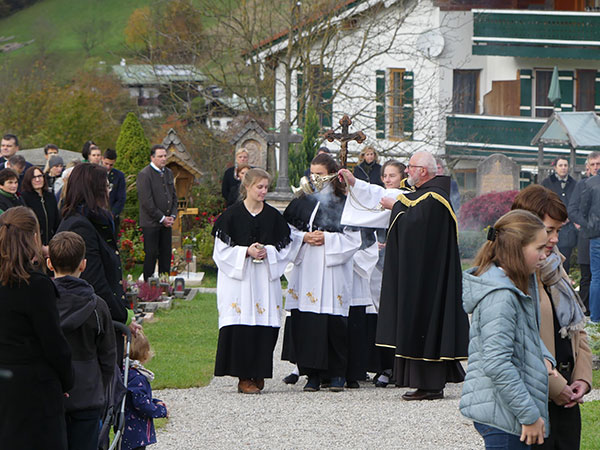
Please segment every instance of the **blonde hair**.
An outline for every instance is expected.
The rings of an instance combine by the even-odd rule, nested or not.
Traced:
[[[240,147],[235,153],[235,157],[236,157],[240,154],[245,152],[248,156],[249,155],[249,151],[244,147]]]
[[[245,199],[247,197],[247,193],[248,189],[259,181],[263,179],[267,179],[269,184],[271,181],[271,175],[263,169],[257,168],[252,168],[247,171],[242,182],[240,186],[240,195],[241,199]]]
[[[365,154],[369,152],[373,152],[375,156],[374,161],[372,162],[378,163],[379,161],[379,157],[377,152],[374,147],[370,146],[365,146],[361,151],[358,158],[359,159],[359,163],[363,163]]]
[[[151,348],[149,341],[142,331],[143,330],[139,330],[137,335],[132,335],[132,339],[130,351],[130,359],[139,361],[142,363],[146,363],[155,355]]]
[[[523,248],[532,242],[539,230],[545,230],[545,226],[539,217],[527,210],[515,209],[505,214],[497,220],[491,232],[493,240],[487,240],[480,249],[473,264],[478,267],[474,275],[478,276],[485,272],[492,263],[500,266],[515,285],[524,293],[528,294],[528,281],[530,273],[525,262]]]

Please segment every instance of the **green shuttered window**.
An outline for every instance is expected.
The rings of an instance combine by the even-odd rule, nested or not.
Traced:
[[[376,131],[376,137],[379,139],[388,138],[392,140],[405,140],[412,139],[414,128],[414,73],[403,69],[394,69],[386,71],[380,70],[376,70],[376,94],[375,99],[376,115],[375,119]]]

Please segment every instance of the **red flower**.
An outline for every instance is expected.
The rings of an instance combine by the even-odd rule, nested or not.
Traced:
[[[195,218],[195,221],[199,221],[200,219],[199,215],[198,217],[197,215]]]
[[[202,216],[206,216],[207,214],[207,212],[202,212]]]

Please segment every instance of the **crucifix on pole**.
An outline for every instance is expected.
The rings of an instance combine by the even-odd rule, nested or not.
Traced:
[[[347,148],[348,142],[353,141],[353,140],[360,144],[366,140],[365,134],[361,131],[349,133],[349,128],[352,122],[348,115],[344,115],[339,122],[342,130],[341,133],[336,133],[332,130],[328,130],[324,135],[324,138],[331,142],[335,140],[339,140],[341,145],[340,156],[340,161],[342,168],[346,168],[347,156]]]
[[[302,142],[303,137],[300,135],[290,133],[289,123],[286,121],[280,121],[280,133],[271,133],[266,136],[269,144],[279,143],[280,147],[279,160],[279,170],[277,183],[275,192],[282,193],[290,193],[290,188],[288,174],[288,160],[289,144]]]

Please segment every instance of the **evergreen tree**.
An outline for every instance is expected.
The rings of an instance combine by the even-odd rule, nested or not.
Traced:
[[[289,155],[289,169],[288,169],[290,184],[298,187],[300,179],[316,154],[319,144],[318,134],[320,129],[318,117],[312,105],[307,108],[303,140],[299,145],[293,145],[290,150]]]
[[[150,144],[138,119],[134,113],[130,112],[126,117],[121,127],[120,133],[116,143],[116,151],[118,156],[116,167],[120,170],[124,172],[127,182],[127,197],[123,215],[126,218],[138,219],[139,215],[136,181],[137,174],[149,163],[150,157]]]

